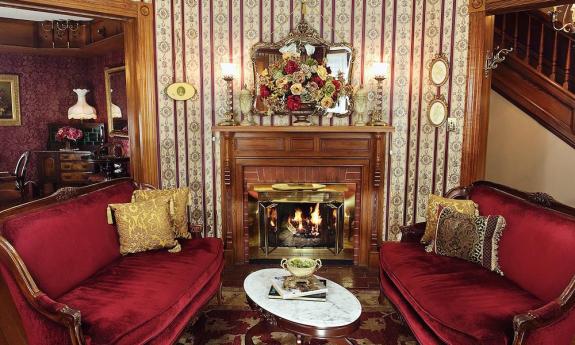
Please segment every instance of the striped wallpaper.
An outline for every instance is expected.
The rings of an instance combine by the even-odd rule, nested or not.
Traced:
[[[437,129],[429,125],[426,116],[427,105],[439,90],[428,82],[429,64],[436,54],[444,52],[452,63],[450,79],[439,91],[449,102],[451,115],[462,124],[465,105],[468,34],[467,0],[309,0],[308,22],[328,41],[350,41],[358,51],[353,76],[355,85],[361,83],[375,91],[375,86],[369,67],[375,61],[387,61],[393,66],[385,83],[384,100],[386,118],[397,130],[391,137],[387,171],[386,198],[388,213],[385,226],[388,238],[395,239],[400,225],[423,220],[427,196],[430,192],[441,193],[459,184],[462,131],[448,132],[442,127]],[[157,60],[159,145],[162,187],[190,185],[193,196],[192,222],[204,225],[210,235],[221,235],[219,146],[210,129],[223,117],[225,105],[225,84],[219,70],[220,62],[233,62],[242,67],[234,82],[236,92],[245,83],[252,88],[253,78],[249,57],[249,48],[258,41],[280,40],[299,22],[299,0],[155,0]],[[185,102],[175,102],[166,96],[165,89],[170,83],[188,81],[198,88],[198,98]],[[288,117],[262,118],[263,125],[289,125]],[[322,119],[320,126],[349,124],[349,119]]]

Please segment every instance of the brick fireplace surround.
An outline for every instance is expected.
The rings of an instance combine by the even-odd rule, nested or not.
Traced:
[[[255,127],[214,127],[213,131],[220,134],[222,177],[222,218],[224,235],[226,260],[228,264],[235,264],[247,263],[249,259],[247,212],[248,183],[356,183],[355,220],[353,225],[354,265],[377,267],[379,243],[382,239],[383,222],[385,210],[383,196],[384,172],[386,153],[386,135],[394,129],[390,127]]]

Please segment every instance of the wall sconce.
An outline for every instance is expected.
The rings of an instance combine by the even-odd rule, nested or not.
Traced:
[[[494,70],[498,67],[500,63],[504,62],[506,60],[506,56],[512,52],[513,52],[513,48],[511,47],[508,49],[501,49],[498,47],[493,51],[488,52],[486,58],[484,68],[484,72],[485,78],[489,78],[490,71]]]
[[[223,126],[231,126],[238,125],[234,118],[233,105],[233,79],[235,74],[236,68],[235,64],[231,63],[222,63],[220,65],[223,78],[227,84],[227,89],[226,110],[225,117],[224,121],[217,124]]]
[[[372,114],[371,119],[368,125],[373,126],[383,126],[387,125],[383,120],[383,82],[386,78],[389,72],[389,64],[384,62],[378,62],[373,64],[372,68],[372,72],[374,75],[374,79],[377,81],[376,108]]]

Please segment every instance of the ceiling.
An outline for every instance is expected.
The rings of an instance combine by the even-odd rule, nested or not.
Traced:
[[[30,10],[14,8],[4,7],[0,7],[0,18],[7,18],[23,20],[34,21],[43,21],[64,20],[87,21],[93,20],[93,18],[75,16],[53,13]]]

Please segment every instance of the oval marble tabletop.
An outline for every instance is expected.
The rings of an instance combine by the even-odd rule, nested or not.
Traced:
[[[292,322],[319,328],[327,328],[345,326],[351,324],[359,318],[362,310],[361,305],[357,298],[349,291],[343,287],[331,281],[326,279],[328,290],[326,302],[273,299],[268,298],[272,277],[290,275],[285,269],[264,269],[251,273],[244,281],[244,289],[246,293],[252,301],[265,310],[279,317]]]

